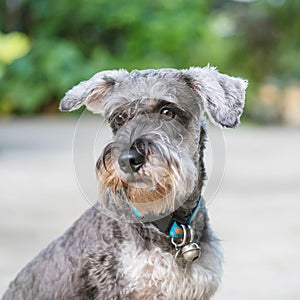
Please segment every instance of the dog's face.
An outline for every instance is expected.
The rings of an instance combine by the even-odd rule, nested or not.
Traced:
[[[70,90],[62,100],[59,108],[64,111],[74,110],[84,105],[91,111],[103,114],[111,126],[114,136],[113,141],[106,146],[97,163],[100,190],[105,193],[110,192],[117,200],[124,197],[136,207],[141,215],[145,215],[151,213],[160,214],[172,211],[184,202],[193,191],[199,180],[201,166],[199,162],[201,131],[203,124],[203,115],[205,111],[212,121],[224,127],[234,127],[238,124],[244,105],[246,81],[218,73],[214,68],[191,68],[187,70],[168,69],[137,71],[129,73],[125,70],[100,72],[89,80],[81,83]]]

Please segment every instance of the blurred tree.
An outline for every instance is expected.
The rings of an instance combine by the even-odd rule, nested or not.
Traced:
[[[269,78],[273,78],[289,80],[293,76],[299,76],[300,68],[299,62],[296,58],[299,47],[299,37],[300,19],[295,15],[300,8],[300,2],[284,0],[237,1],[161,0],[144,1],[136,0],[127,1],[121,0],[37,0],[1,0],[0,23],[1,31],[6,34],[19,30],[29,38],[31,45],[30,52],[8,63],[0,60],[0,113],[31,113],[56,110],[58,101],[68,89],[79,81],[87,78],[96,72],[106,69],[121,68],[133,69],[170,67],[185,68],[191,65],[205,65],[209,63],[218,67],[220,71],[250,79],[250,95],[255,95],[257,83]],[[255,116],[256,101],[249,101],[247,108],[248,116]]]

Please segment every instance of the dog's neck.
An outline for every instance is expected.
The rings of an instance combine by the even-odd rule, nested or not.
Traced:
[[[171,238],[175,238],[181,236],[182,231],[181,226],[184,225],[186,226],[191,224],[192,221],[195,216],[201,208],[202,206],[202,196],[200,196],[198,200],[196,205],[190,213],[187,213],[187,210],[182,209],[181,207],[172,213],[160,219],[150,222],[148,223],[151,223],[157,227],[161,232],[166,234],[170,236]]]

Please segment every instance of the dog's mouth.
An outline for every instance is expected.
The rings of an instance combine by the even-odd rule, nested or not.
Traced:
[[[120,159],[114,158],[110,151],[105,153],[107,154],[98,159],[97,165],[97,174],[102,188],[108,188],[116,194],[123,188],[129,199],[135,199],[138,197],[131,195],[139,191],[144,194],[143,198],[146,198],[145,193],[156,193],[157,196],[164,197],[167,192],[170,192],[173,181],[171,178],[173,176],[170,165],[166,164],[162,158],[156,157],[158,155],[148,156],[146,161],[135,171],[131,171],[129,162],[127,168],[120,164]]]
[[[156,154],[152,155],[147,155],[143,164],[138,170],[125,172],[120,165],[120,159],[114,155],[113,147],[111,143],[105,149],[102,156],[99,159],[97,163],[97,171],[100,193],[110,190],[116,200],[124,198],[138,208],[140,213],[154,212],[161,213],[169,209],[173,209],[175,196],[174,193],[174,188],[178,179],[171,165],[162,157]]]

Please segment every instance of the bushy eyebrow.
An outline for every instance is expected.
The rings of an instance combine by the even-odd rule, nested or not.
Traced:
[[[192,115],[192,114],[187,111],[173,102],[170,102],[166,100],[160,100],[157,104],[153,111],[155,113],[159,113],[161,109],[165,107],[168,108],[172,108],[175,112],[178,118],[178,121],[184,125],[191,119]]]
[[[112,112],[108,117],[108,121],[114,133],[119,129],[114,125],[113,121],[116,116],[120,114],[126,114],[126,117],[128,120],[134,117],[135,114],[149,114],[154,113],[159,114],[162,108],[171,108],[175,111],[178,121],[183,125],[187,125],[192,117],[192,114],[184,109],[174,102],[168,101],[169,100],[159,99],[155,100],[154,104],[147,106],[144,99],[142,100],[138,99],[129,103],[126,105],[121,105],[114,110]]]

